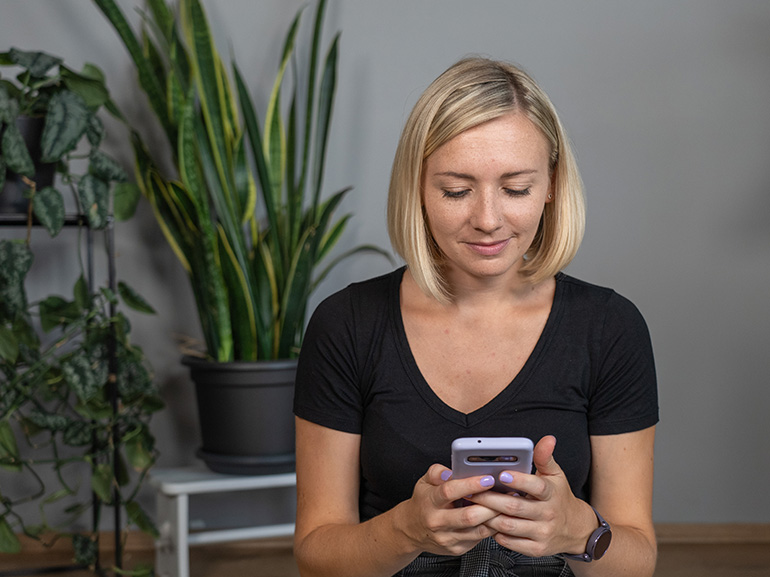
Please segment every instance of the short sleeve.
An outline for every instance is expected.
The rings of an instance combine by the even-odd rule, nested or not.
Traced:
[[[363,412],[355,347],[356,339],[354,318],[349,288],[333,295],[322,302],[313,314],[307,328],[299,358],[295,385],[294,412],[296,416],[326,427],[345,432],[361,434]]]
[[[656,374],[652,346],[647,324],[638,309],[628,300],[613,292],[607,302],[607,309],[602,330],[598,374],[589,400],[589,435],[620,434],[644,429],[656,424],[659,418]]]

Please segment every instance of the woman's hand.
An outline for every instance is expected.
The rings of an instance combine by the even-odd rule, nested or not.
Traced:
[[[403,513],[401,522],[405,532],[418,550],[442,555],[460,555],[471,549],[480,541],[496,533],[491,521],[500,513],[481,504],[472,504],[462,507],[457,506],[457,502],[470,496],[488,492],[495,482],[492,476],[480,476],[455,480],[451,480],[451,470],[435,463],[416,484],[411,498],[398,507]]]
[[[473,502],[499,514],[489,519],[486,524],[495,534],[496,541],[507,548],[529,556],[537,557],[562,553],[582,553],[592,531],[598,527],[597,518],[588,504],[574,496],[564,473],[553,458],[556,439],[550,435],[538,441],[534,451],[534,461],[537,471],[534,475],[512,472],[501,473],[500,481],[512,489],[513,494],[490,492],[474,495]]]

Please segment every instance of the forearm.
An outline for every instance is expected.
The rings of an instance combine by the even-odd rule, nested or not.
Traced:
[[[612,543],[604,556],[599,560],[588,563],[570,560],[569,564],[576,577],[652,577],[657,559],[657,547],[654,536],[632,527],[612,525]]]
[[[418,556],[420,552],[415,545],[401,528],[401,518],[404,514],[404,503],[361,524],[332,524],[319,526],[301,538],[295,540],[295,557],[302,577],[388,577],[396,573]]]

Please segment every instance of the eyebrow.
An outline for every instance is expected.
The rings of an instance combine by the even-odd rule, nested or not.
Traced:
[[[475,177],[469,174],[451,171],[442,171],[444,172],[435,173],[434,176],[446,176],[464,179],[469,180],[475,180]],[[510,178],[525,175],[535,174],[539,171],[535,169],[526,169],[518,171],[508,172],[501,175],[501,178]]]

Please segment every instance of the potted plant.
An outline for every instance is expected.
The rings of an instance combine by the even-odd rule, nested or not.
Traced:
[[[305,80],[299,81],[294,52],[301,12],[297,14],[288,32],[262,126],[237,64],[232,63],[232,82],[214,44],[205,13],[199,0],[181,0],[177,14],[162,0],[150,2],[140,36],[135,35],[114,0],[94,0],[119,34],[135,64],[140,83],[167,136],[174,157],[176,174],[164,175],[137,134],[134,138],[137,178],[168,241],[189,275],[205,342],[204,359],[185,358],[196,384],[203,445],[200,454],[211,469],[231,473],[254,473],[293,469],[294,438],[291,405],[296,358],[305,326],[308,299],[314,289],[339,261],[361,251],[385,252],[374,246],[358,246],[340,255],[318,270],[344,231],[350,214],[334,220],[333,215],[349,188],[322,199],[321,193],[337,71],[338,35],[332,41],[321,66],[319,54],[325,0],[318,1]],[[231,406],[225,399],[230,393],[238,395]],[[254,378],[268,381],[254,387]],[[288,113],[280,110],[288,102]]]
[[[124,172],[100,147],[105,132],[96,113],[104,106],[119,116],[110,99],[100,70],[88,64],[79,75],[66,68],[60,59],[44,53],[13,50],[0,54],[0,64],[22,70],[14,82],[4,77],[0,81],[0,162],[4,178],[7,168],[22,177],[26,215],[2,215],[0,226],[26,224],[26,239],[0,240],[0,468],[18,475],[23,492],[15,495],[5,484],[0,495],[0,552],[13,553],[20,549],[19,533],[48,543],[64,537],[72,539],[76,564],[99,567],[97,540],[102,509],[112,507],[118,520],[122,510],[130,523],[153,535],[157,532],[135,497],[156,456],[153,436],[148,427],[149,417],[162,406],[141,349],[130,342],[128,320],[118,309],[119,302],[143,312],[154,312],[127,284],[112,282],[97,288],[84,268],[79,240],[72,257],[82,269],[70,296],[51,295],[34,302],[28,299],[25,282],[35,256],[30,232],[34,223],[43,225],[54,238],[67,223],[82,229],[112,231],[112,211],[122,218],[129,217],[140,193],[126,181]],[[41,162],[53,164],[60,179],[40,188],[28,144],[20,137],[16,120],[21,116],[41,119],[40,141],[30,143],[40,149]],[[72,190],[78,214],[66,216],[60,184]],[[92,513],[92,531],[74,531],[75,521],[88,511]],[[32,520],[19,511],[30,501],[39,504],[40,520]],[[90,498],[83,498],[81,485],[91,488]],[[51,521],[51,509],[65,520]],[[116,553],[116,563],[120,569],[120,545]]]

